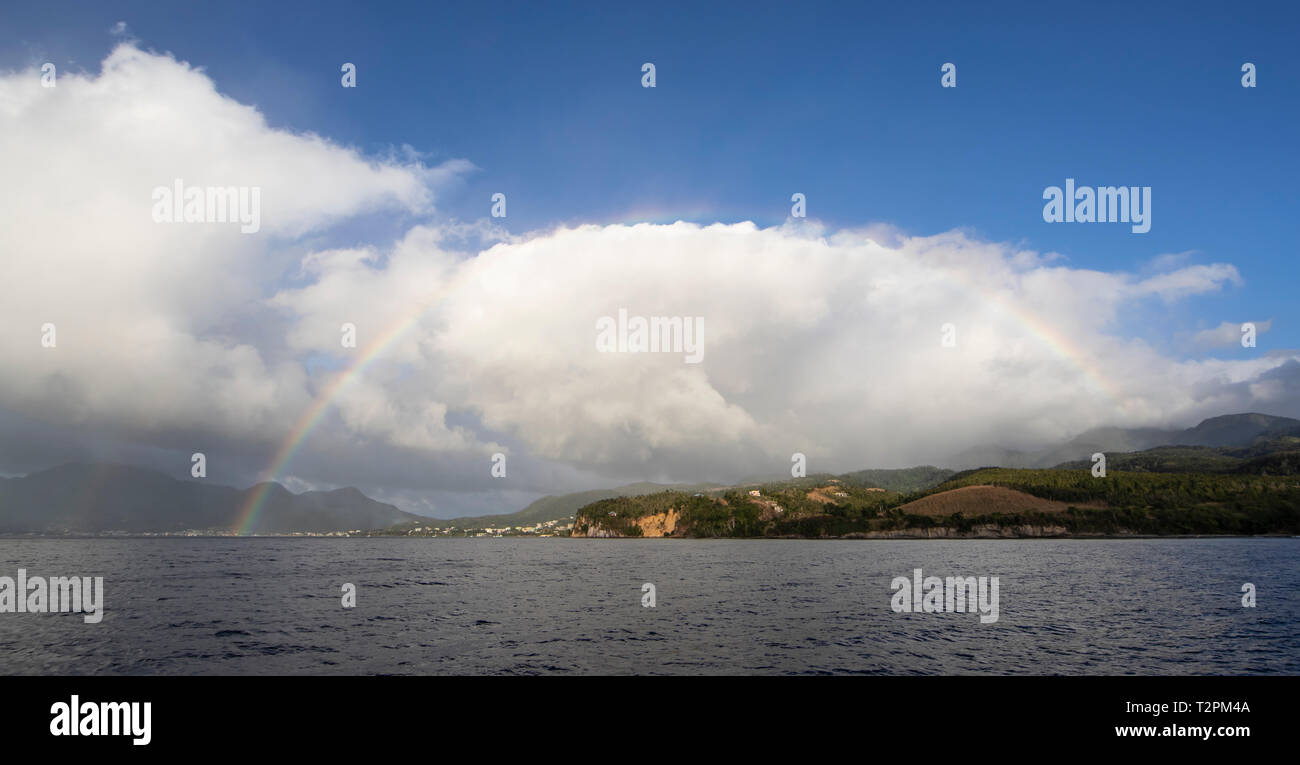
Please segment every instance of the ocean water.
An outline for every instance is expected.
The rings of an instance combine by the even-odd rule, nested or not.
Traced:
[[[87,625],[79,614],[0,614],[0,674],[1295,674],[1300,673],[1300,539],[840,541],[759,540],[393,539],[158,538],[154,539],[0,539],[0,575],[104,576],[104,619]],[[998,576],[999,621],[982,625],[976,613],[894,613],[891,581],[920,567],[926,576]],[[1256,585],[1256,608],[1242,607],[1242,583]],[[356,608],[342,607],[342,584],[356,584]],[[655,585],[656,607],[642,606],[642,583]]]

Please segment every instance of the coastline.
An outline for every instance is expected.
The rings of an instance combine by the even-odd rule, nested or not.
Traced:
[[[1300,536],[1282,533],[1272,534],[1167,534],[1060,534],[1000,535],[957,532],[950,534],[912,534],[901,532],[859,532],[838,536],[805,536],[783,535],[745,537],[725,536],[693,537],[575,536],[550,536],[520,535],[480,537],[473,536],[431,535],[416,537],[382,534],[362,534],[347,536],[292,534],[261,534],[247,535],[211,534],[77,534],[55,535],[48,534],[0,535],[0,542],[24,540],[201,539],[259,540],[311,539],[335,540],[356,539],[481,539],[624,540],[642,542],[655,540],[688,542],[725,540],[738,542],[779,540],[786,541],[929,541],[952,540],[1135,540],[1169,539],[1188,540],[1223,539],[1275,539],[1296,538]],[[937,527],[926,531],[935,532],[947,530]]]

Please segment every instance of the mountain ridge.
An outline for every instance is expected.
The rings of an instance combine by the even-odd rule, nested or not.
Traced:
[[[192,479],[178,479],[156,470],[114,463],[69,463],[0,481],[0,533],[176,533],[190,531],[228,533],[241,523],[243,514],[267,485],[266,481],[244,489]],[[385,527],[420,517],[371,499],[355,488],[296,493],[272,481],[248,530],[249,534],[326,533]]]
[[[1090,429],[1059,445],[1034,451],[1012,450],[993,444],[972,447],[952,455],[940,464],[955,470],[992,466],[1015,468],[1047,468],[1062,463],[1088,459],[1096,452],[1135,452],[1162,446],[1246,447],[1261,436],[1280,435],[1300,428],[1300,419],[1252,412],[1222,415],[1204,419],[1196,425],[1185,429],[1133,428],[1105,427]]]

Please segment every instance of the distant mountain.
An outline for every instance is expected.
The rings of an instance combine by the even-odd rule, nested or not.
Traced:
[[[1226,473],[1235,472],[1244,460],[1225,455],[1222,448],[1198,446],[1160,446],[1149,449],[1127,452],[1105,451],[1108,471]],[[1090,459],[1069,460],[1055,465],[1052,469],[1069,470],[1090,470],[1093,464]]]
[[[954,471],[930,466],[921,466],[911,468],[895,469],[860,470],[838,476],[841,481],[851,486],[864,487],[875,487],[903,493],[918,491],[929,488],[946,480],[952,475]]]
[[[176,532],[188,530],[230,530],[263,484],[243,490],[196,480],[179,480],[152,470],[113,464],[69,464],[21,477],[0,480],[0,533],[31,533]],[[380,528],[411,520],[428,520],[372,500],[353,488],[295,494],[273,482],[251,529],[251,533],[325,532]]]
[[[1253,440],[1249,446],[1161,446],[1133,452],[1107,452],[1107,470],[1119,471],[1166,473],[1212,473],[1275,476],[1300,474],[1300,430],[1289,429],[1295,435],[1276,435],[1272,430]],[[1078,460],[1059,463],[1054,469],[1069,470],[1086,470],[1091,468],[1092,460]]]
[[[1196,426],[1181,433],[1169,444],[1220,447],[1236,447],[1247,446],[1258,438],[1288,434],[1300,428],[1300,420],[1254,413],[1214,417],[1206,420]]]
[[[1038,466],[1041,457],[1036,453],[1025,452],[988,444],[969,448],[948,457],[943,463],[955,470],[965,470],[978,467],[993,466],[1016,468],[1026,468]]]
[[[1245,413],[1212,417],[1186,430],[1166,430],[1150,428],[1129,429],[1110,427],[1090,430],[1059,446],[1034,452],[1021,452],[990,445],[972,448],[951,456],[947,461],[948,466],[958,470],[989,466],[1016,468],[1045,468],[1064,463],[1090,459],[1093,453],[1134,452],[1166,446],[1245,447],[1260,439],[1300,433],[1300,420],[1256,413]]]

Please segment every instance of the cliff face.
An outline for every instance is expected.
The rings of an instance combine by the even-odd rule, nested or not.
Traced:
[[[640,528],[642,537],[662,537],[671,536],[677,528],[680,521],[680,514],[674,507],[663,513],[651,514],[632,520],[630,524]],[[573,536],[585,536],[589,538],[606,538],[623,537],[628,536],[620,530],[612,529],[597,520],[589,521],[585,534],[579,533],[575,525]]]
[[[670,536],[675,531],[680,520],[680,513],[674,507],[665,513],[648,515],[634,521],[641,528],[643,537],[661,537]]]

